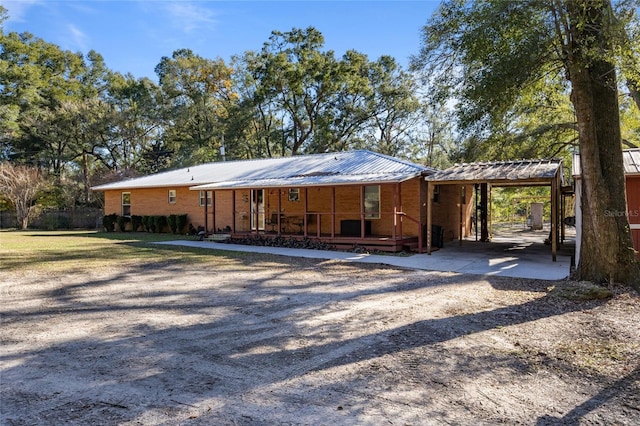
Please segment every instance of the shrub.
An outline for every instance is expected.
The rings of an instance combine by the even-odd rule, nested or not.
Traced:
[[[185,225],[186,227],[188,215],[186,214],[180,214],[182,215],[177,215],[176,219],[176,223],[177,233],[181,234],[184,229]]]
[[[153,220],[153,228],[154,228],[153,232],[162,233],[167,224],[167,220],[166,216],[158,215],[154,216],[152,216]]]
[[[138,215],[132,215],[131,217],[132,229],[134,232],[138,230],[142,224],[142,221],[143,217]]]
[[[173,214],[171,214],[167,217],[167,221],[170,229],[173,234],[176,234],[177,228],[177,223],[176,225],[177,219],[177,215]]]
[[[126,224],[130,222],[131,220],[129,217],[125,216],[117,216],[117,218],[116,220],[118,224],[119,228],[121,232],[125,232],[126,230]]]
[[[102,220],[103,228],[108,232],[114,232],[115,230],[115,225],[117,217],[117,214],[111,214],[107,215],[104,215]]]
[[[153,232],[151,228],[152,224],[151,216],[145,215],[143,216],[142,217],[142,223],[144,227],[146,232]]]

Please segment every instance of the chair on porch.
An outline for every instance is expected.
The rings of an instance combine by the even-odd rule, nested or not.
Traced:
[[[278,225],[278,213],[274,211],[271,215],[271,216],[268,222],[268,225],[270,225],[272,229],[271,228],[271,232],[276,232],[275,229]]]

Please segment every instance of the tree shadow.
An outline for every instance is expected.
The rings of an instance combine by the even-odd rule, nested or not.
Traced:
[[[629,404],[625,404],[630,408],[630,415],[638,419],[640,415],[640,400],[638,396],[638,391],[640,391],[640,364],[628,374],[603,388],[596,394],[571,410],[562,417],[546,416],[539,417],[536,423],[537,426],[556,425],[577,425],[582,424],[582,419],[588,414],[592,412],[616,398],[627,396],[632,400]],[[614,423],[616,422],[606,418],[601,420],[605,424],[609,422]]]
[[[325,372],[415,350],[438,349],[438,345],[487,330],[515,325],[598,306],[604,301],[548,303],[547,283],[501,278],[481,278],[500,290],[527,290],[541,294],[533,300],[483,311],[426,319],[376,331],[372,324],[384,320],[384,308],[348,312],[349,302],[407,297],[410,301],[418,290],[436,297],[452,285],[460,286],[477,281],[479,277],[380,268],[381,278],[373,282],[354,282],[353,277],[374,269],[376,265],[337,264],[325,261],[278,259],[266,267],[270,272],[261,278],[250,275],[256,259],[264,259],[264,255],[233,259],[235,265],[220,276],[212,263],[211,269],[174,264],[140,265],[99,279],[81,279],[36,296],[48,302],[27,312],[6,306],[0,310],[4,325],[28,321],[34,326],[65,315],[62,327],[81,327],[88,321],[107,321],[103,336],[91,331],[87,336],[36,349],[25,349],[1,355],[3,383],[13,383],[0,391],[3,408],[0,424],[38,423],[38,418],[53,423],[88,423],[100,421],[111,425],[155,416],[169,421],[194,409],[199,415],[229,423],[229,414],[242,421],[243,396],[309,376],[324,377]],[[314,268],[321,277],[314,281],[299,281],[296,268]],[[201,285],[185,289],[170,280],[178,274]],[[139,281],[157,283],[157,289],[139,293],[134,290]],[[308,384],[318,391],[341,388],[335,381],[325,386],[322,381]],[[125,282],[131,288],[120,293],[108,289]],[[93,299],[90,292],[104,289],[106,293],[99,299]],[[319,412],[312,410],[299,418],[312,420]],[[517,369],[525,368],[516,361],[502,361]],[[202,405],[218,401],[210,413]],[[199,318],[186,325],[179,325],[191,316]],[[39,391],[39,385],[54,392],[44,394]],[[458,361],[470,365],[474,359],[466,358]],[[269,420],[252,419],[246,423],[261,423]],[[311,325],[318,317],[328,319]],[[167,315],[174,323],[161,321]]]

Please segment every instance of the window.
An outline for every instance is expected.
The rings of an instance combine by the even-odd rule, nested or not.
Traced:
[[[288,192],[288,200],[292,202],[299,201],[300,197],[300,192],[299,188],[290,188]]]
[[[122,209],[122,216],[130,216],[131,214],[131,194],[128,192],[123,192],[121,197],[122,203],[121,201]]]
[[[175,204],[176,202],[177,197],[176,194],[176,190],[169,190],[168,193],[168,202],[171,204]]]
[[[380,186],[364,186],[364,201],[365,217],[369,219],[380,219]]]
[[[433,197],[433,201],[434,203],[438,203],[439,202],[440,192],[440,185],[436,185],[434,186]]]
[[[212,191],[205,191],[201,190],[200,192],[199,190],[199,206],[204,206],[205,194],[206,192],[207,202],[207,206],[211,206],[212,204]]]

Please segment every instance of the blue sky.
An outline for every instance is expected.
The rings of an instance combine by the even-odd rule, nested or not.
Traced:
[[[5,24],[5,31],[28,32],[68,50],[86,53],[92,49],[102,54],[109,68],[122,73],[130,72],[136,77],[149,77],[155,79],[154,68],[163,56],[170,56],[175,49],[188,48],[206,58],[221,58],[228,62],[232,55],[260,49],[273,30],[286,31],[313,26],[322,32],[325,38],[325,48],[334,50],[339,57],[350,48],[366,54],[373,60],[385,54],[393,56],[406,68],[409,55],[418,53],[420,45],[420,30],[438,5],[436,0],[402,1],[230,1],[82,0],[0,0],[1,4],[8,10],[9,19]]]

